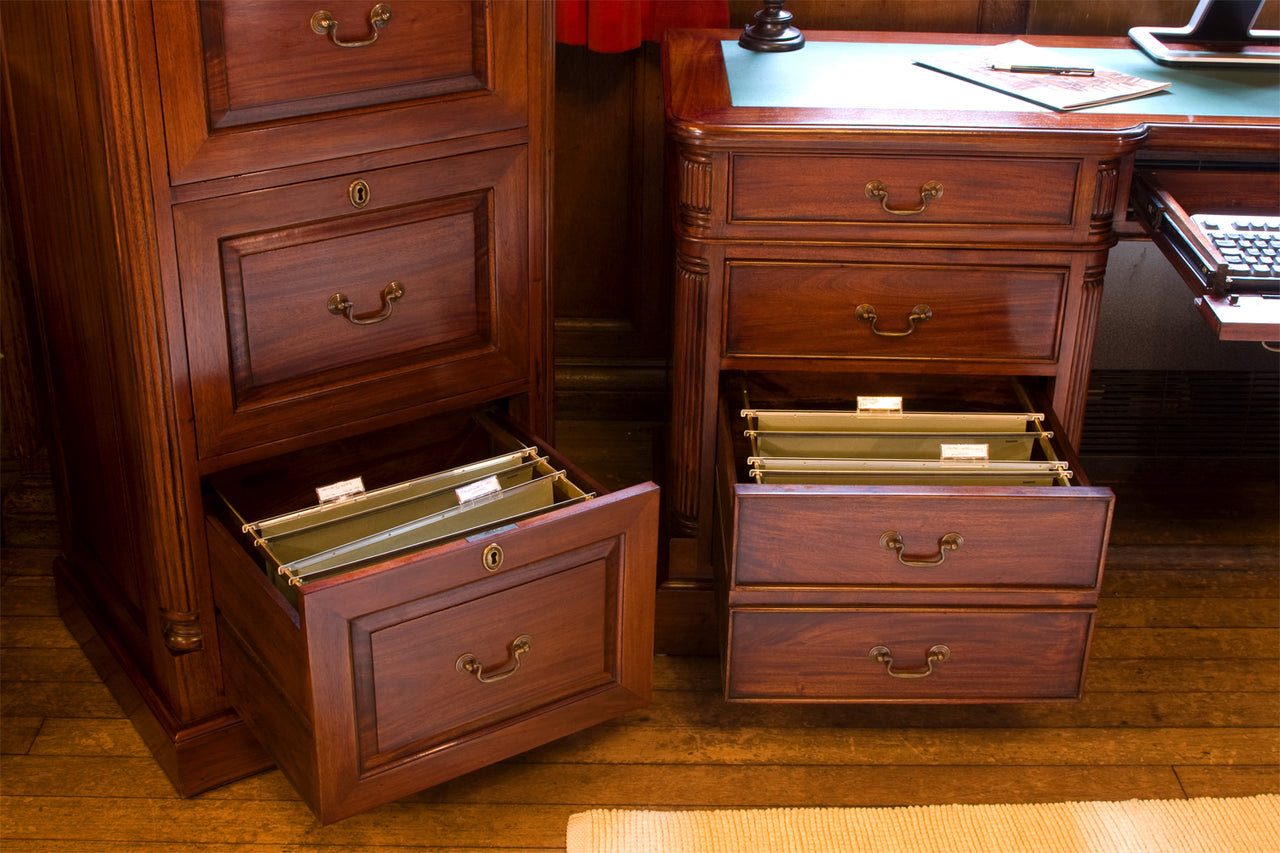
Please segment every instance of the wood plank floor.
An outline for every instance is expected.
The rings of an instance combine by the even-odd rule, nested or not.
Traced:
[[[0,610],[0,746],[0,847],[7,853],[26,851],[222,851],[563,850],[566,819],[575,811],[596,807],[731,807],[1009,802],[1245,795],[1280,791],[1280,510],[1275,459],[1242,465],[1092,465],[1094,480],[1118,491],[1115,525],[1084,698],[1080,703],[953,707],[730,705],[720,698],[716,663],[706,658],[658,657],[655,698],[650,708],[335,825],[322,828],[277,770],[193,798],[180,800],[56,615],[49,565],[56,546],[47,477],[16,478],[6,488]],[[645,428],[567,422],[560,428],[559,445],[613,485],[647,476],[649,438]]]

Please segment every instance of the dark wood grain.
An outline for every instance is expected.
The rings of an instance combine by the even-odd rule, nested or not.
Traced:
[[[273,13],[259,12],[248,3],[214,4],[202,13],[195,4],[138,4],[133,11],[143,32],[164,46],[151,73],[155,93],[166,101],[162,124],[154,128],[157,143],[170,155],[173,184],[185,184],[361,155],[487,132],[524,129],[530,120],[529,97],[539,84],[524,73],[531,48],[526,36],[542,27],[521,2],[488,6],[452,2],[440,5],[441,30],[426,7],[401,10],[388,22],[381,40],[365,48],[340,49],[310,29],[310,11],[298,4]],[[342,22],[344,39],[349,29],[366,32],[368,9],[353,3],[342,9],[357,20]],[[283,66],[291,69],[283,92],[273,87],[273,73]],[[449,34],[465,39],[460,46],[436,41]],[[275,45],[268,51],[255,48],[255,39]],[[238,19],[230,28],[220,20],[229,14]],[[207,26],[209,18],[218,19],[219,29]],[[393,120],[385,121],[387,108],[392,108]],[[305,84],[298,78],[317,75]]]
[[[1070,263],[1055,269],[1042,258],[1040,267],[1000,266],[1001,256],[988,252],[979,263],[963,263],[947,253],[913,250],[898,263],[884,263],[862,256],[845,264],[819,260],[804,264],[792,258],[734,260],[725,280],[726,322],[723,347],[725,359],[773,358],[908,359],[933,361],[1052,362],[1058,352],[1058,307],[1066,292]],[[918,304],[928,307],[928,319],[910,319]],[[871,307],[874,321],[858,316],[858,306]]]

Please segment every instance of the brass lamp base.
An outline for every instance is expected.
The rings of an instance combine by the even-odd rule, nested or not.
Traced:
[[[764,7],[755,14],[754,23],[747,25],[739,40],[739,45],[746,49],[761,52],[786,52],[802,48],[805,43],[805,38],[801,31],[791,25],[792,15],[783,9],[785,0],[765,0]]]

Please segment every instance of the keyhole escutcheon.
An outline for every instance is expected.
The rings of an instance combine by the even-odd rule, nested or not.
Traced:
[[[350,202],[354,208],[360,209],[364,207],[369,203],[371,195],[371,191],[369,186],[366,181],[359,179],[351,183],[348,190]]]
[[[494,544],[490,544],[482,551],[482,561],[486,570],[491,572],[496,571],[500,568],[504,560],[504,554],[500,545]]]

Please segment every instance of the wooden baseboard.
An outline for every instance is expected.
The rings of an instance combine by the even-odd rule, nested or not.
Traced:
[[[193,723],[179,724],[164,711],[160,701],[102,625],[64,559],[57,558],[53,570],[59,614],[97,672],[168,776],[180,796],[189,797],[271,768],[274,764],[238,716],[231,709]]]
[[[718,656],[718,632],[714,591],[710,589],[660,587],[656,594],[655,653],[663,655],[694,656]]]
[[[555,410],[557,419],[635,420],[649,422],[664,422],[669,401],[665,363],[573,360],[557,362],[555,370]]]

